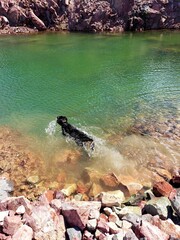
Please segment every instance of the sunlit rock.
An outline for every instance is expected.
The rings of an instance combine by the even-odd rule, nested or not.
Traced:
[[[160,181],[162,182],[158,182],[154,184],[153,189],[153,194],[154,192],[155,196],[159,197],[157,196],[166,196],[168,197],[173,189],[173,188],[169,183],[165,181]]]
[[[96,229],[97,224],[97,220],[95,219],[89,219],[87,223],[87,228],[90,232],[94,232]]]
[[[23,225],[19,228],[18,229],[12,237],[12,240],[32,240],[33,236],[33,232],[32,228],[26,225]]]
[[[102,202],[102,206],[112,207],[113,206],[120,206],[123,201],[125,200],[124,193],[122,191],[118,190],[115,191],[103,192],[98,195],[97,198],[99,200]]]
[[[135,214],[141,216],[142,212],[141,213],[141,208],[137,206],[126,206],[124,207],[118,212],[118,216],[122,217],[128,214]]]
[[[163,232],[169,235],[170,236],[172,237],[170,238],[176,239],[180,239],[180,227],[179,225],[175,225],[171,219],[163,220],[160,219],[159,216],[154,216],[152,219],[152,224],[156,226]]]
[[[69,184],[71,185],[67,185],[64,189],[61,190],[62,192],[65,196],[69,196],[75,193],[77,189],[77,185],[75,184]]]
[[[6,216],[4,219],[3,228],[3,232],[7,234],[12,236],[19,228],[22,224],[21,217],[19,216]]]
[[[75,201],[77,202],[63,202],[62,205],[62,213],[64,217],[66,222],[72,227],[77,227],[82,230],[84,230],[88,221],[90,212],[92,209],[100,211],[101,203],[99,202],[91,201],[93,202],[78,201],[80,202]]]
[[[152,216],[157,215],[159,215],[161,219],[166,219],[168,218],[169,210],[167,209],[170,209],[171,204],[168,198],[166,197],[160,197],[158,198],[154,198],[148,201],[145,205],[143,209],[144,214],[145,213],[148,213],[152,215]]]
[[[0,202],[0,210],[11,210],[15,211],[17,210],[19,206],[24,206],[27,213],[30,213],[32,209],[32,207],[29,200],[24,197],[25,196],[21,196],[19,197],[11,197],[7,198]]]
[[[82,239],[82,234],[80,230],[81,229],[79,229],[76,227],[72,228],[67,228],[67,235],[69,240],[75,240],[73,239],[80,240]]]

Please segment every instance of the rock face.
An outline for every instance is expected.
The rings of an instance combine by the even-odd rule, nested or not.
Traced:
[[[62,1],[54,0],[37,1],[17,0],[13,1],[7,0],[0,0],[0,28],[6,28],[8,22],[11,28],[13,26],[25,26],[42,31],[48,29],[77,31],[100,32],[105,31],[116,32],[120,32],[124,30],[134,30],[136,31],[150,29],[160,29],[164,28],[169,29],[173,28],[178,29],[180,28],[180,3],[176,0],[132,0],[128,1],[124,0],[88,0],[90,1],[82,0],[60,0]],[[7,19],[5,25],[3,19]]]

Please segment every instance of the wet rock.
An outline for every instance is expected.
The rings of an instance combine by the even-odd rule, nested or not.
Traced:
[[[99,200],[102,202],[102,206],[109,207],[116,206],[120,206],[123,201],[125,200],[124,193],[122,191],[118,190],[115,191],[103,192],[98,195],[97,198]]]
[[[114,173],[109,173],[104,175],[103,175],[100,180],[101,180],[104,185],[112,188],[116,188],[120,185],[119,181],[117,177]]]
[[[166,197],[162,197],[158,198],[154,198],[147,202],[144,207],[143,210],[143,212],[151,214],[152,216],[159,215],[161,219],[167,219],[169,214],[169,210],[167,209],[170,209],[171,204],[168,198]]]
[[[73,239],[80,240],[82,239],[82,234],[80,230],[81,229],[75,228],[68,228],[67,231],[67,235],[69,240],[75,240]]]
[[[40,181],[39,176],[35,175],[36,176],[30,176],[27,178],[27,182],[30,184],[35,184],[39,182]]]
[[[97,202],[93,201],[95,202],[66,202],[62,203],[62,213],[65,218],[65,219],[69,225],[69,226],[73,227],[77,227],[81,230],[84,230],[88,221],[89,215],[91,210],[94,209],[99,210],[101,206],[101,202]]]
[[[7,234],[12,236],[19,228],[22,224],[22,222],[20,216],[7,216],[4,218],[3,231],[3,232]]]
[[[80,180],[77,184],[77,191],[76,189],[77,193],[79,193],[83,194],[89,192],[91,185],[92,184],[85,184],[81,181]]]
[[[103,191],[103,189],[101,185],[96,183],[93,183],[91,187],[88,195],[91,197],[95,197]]]
[[[153,189],[153,193],[156,194],[154,195],[158,197],[162,196],[166,196],[168,197],[173,189],[173,188],[168,182],[164,181],[160,182],[158,182],[154,184]]]
[[[77,164],[80,159],[81,155],[81,152],[77,150],[72,150],[66,149],[60,152],[56,153],[55,157],[57,166],[61,166],[63,164],[61,163]]]
[[[31,227],[30,229],[30,227],[26,225],[23,225],[19,228],[18,229],[12,237],[12,240],[32,240],[33,238],[33,231]]]
[[[69,185],[65,188],[61,190],[62,192],[65,196],[69,196],[76,192],[77,188],[77,185],[75,184],[71,184]]]
[[[98,183],[100,178],[103,176],[100,172],[92,168],[88,167],[87,166],[84,170],[83,175],[82,173],[82,177],[85,182],[89,182]]]

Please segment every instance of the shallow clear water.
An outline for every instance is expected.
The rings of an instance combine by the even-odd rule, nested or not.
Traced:
[[[26,134],[33,135],[37,141],[35,145],[41,149],[45,159],[51,160],[55,159],[53,154],[59,148],[77,148],[73,143],[65,141],[56,127],[56,132],[53,136],[53,123],[49,132],[45,131],[50,123],[59,115],[66,115],[71,123],[84,130],[94,137],[99,147],[96,159],[102,159],[96,162],[97,167],[101,167],[101,160],[105,161],[104,167],[117,169],[116,163],[118,160],[118,166],[124,159],[119,149],[113,147],[114,142],[106,141],[111,135],[122,133],[136,119],[167,119],[170,115],[178,116],[180,104],[180,32],[147,32],[134,34],[130,33],[119,35],[77,34],[47,34],[27,36],[5,36],[0,38],[0,80],[1,92],[0,96],[1,108],[0,124],[14,127]],[[91,165],[83,162],[81,166]],[[137,143],[135,139],[130,141]]]

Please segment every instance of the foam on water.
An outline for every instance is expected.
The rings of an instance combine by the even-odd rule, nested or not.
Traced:
[[[49,123],[47,128],[45,128],[45,132],[49,135],[51,136],[55,134],[56,130],[56,120],[54,120]]]

